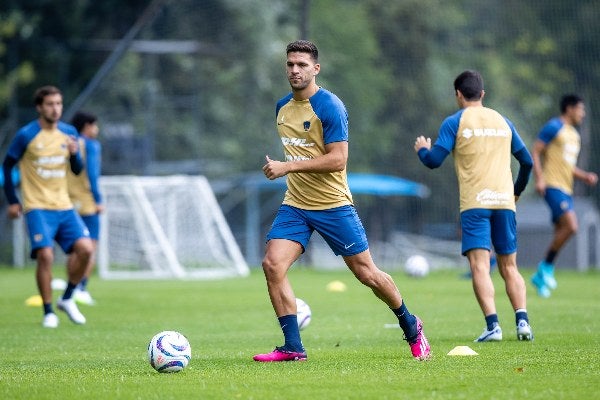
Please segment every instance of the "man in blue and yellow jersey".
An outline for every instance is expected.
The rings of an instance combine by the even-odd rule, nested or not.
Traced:
[[[35,92],[34,101],[39,117],[19,130],[10,145],[3,163],[3,171],[5,179],[4,190],[9,204],[7,212],[10,218],[18,218],[24,212],[31,244],[31,257],[37,260],[36,278],[37,284],[43,303],[44,315],[43,326],[49,328],[57,328],[59,321],[52,308],[52,291],[51,284],[54,255],[53,245],[55,241],[70,256],[67,264],[68,284],[63,295],[57,302],[58,309],[65,312],[75,324],[84,324],[86,320],[77,307],[72,297],[75,288],[81,279],[92,252],[92,245],[87,228],[74,210],[68,194],[66,173],[69,167],[76,173],[82,170],[82,163],[75,138],[77,132],[73,127],[60,121],[63,107],[62,95],[58,88],[51,86],[43,86]],[[11,184],[10,175],[12,168],[18,163],[21,176],[23,206],[17,197],[15,187]]]
[[[575,178],[582,181],[588,185],[595,185],[599,179],[596,173],[584,171],[576,166],[580,149],[580,137],[575,127],[581,124],[585,116],[585,106],[582,98],[573,94],[562,96],[560,103],[560,116],[553,118],[544,125],[534,143],[532,152],[534,163],[535,189],[544,198],[550,209],[552,222],[554,226],[554,235],[544,259],[539,263],[538,268],[531,281],[536,288],[539,296],[546,298],[551,295],[551,291],[558,286],[554,274],[554,260],[560,250],[577,231],[578,223],[573,207],[573,201],[572,197]]]
[[[86,112],[80,111],[73,116],[71,123],[80,134],[78,141],[80,153],[84,163],[84,170],[77,175],[69,170],[67,175],[68,181],[69,195],[75,209],[80,215],[88,229],[93,243],[94,252],[88,263],[85,274],[75,291],[74,298],[76,302],[89,305],[96,303],[87,289],[88,282],[94,267],[100,228],[100,214],[104,209],[100,190],[99,179],[101,171],[101,144],[97,139],[99,132],[96,115]]]
[[[262,264],[270,299],[284,335],[284,345],[269,353],[255,355],[254,360],[262,362],[307,360],[307,355],[302,343],[297,322],[295,296],[287,275],[288,270],[304,251],[312,234],[316,230],[325,240],[336,255],[341,255],[348,267],[360,282],[369,287],[395,314],[410,346],[413,357],[422,361],[429,357],[430,347],[424,334],[421,320],[409,312],[392,278],[375,265],[370,254],[365,231],[354,207],[346,176],[346,166],[348,155],[348,119],[345,107],[338,97],[316,84],[316,77],[320,70],[317,47],[309,41],[299,40],[288,45],[286,49],[287,59],[286,66],[287,76],[292,92],[276,103],[276,125],[285,153],[285,161],[276,161],[267,156],[263,171],[270,181],[287,175],[287,191],[267,237],[266,252]]]
[[[430,168],[436,168],[441,165],[448,154],[452,153],[459,186],[462,239],[462,252],[469,261],[474,292],[486,321],[486,328],[474,342],[502,341],[502,335],[495,304],[495,290],[490,274],[490,251],[494,248],[500,274],[504,280],[507,294],[515,312],[517,336],[519,340],[532,340],[533,336],[526,309],[526,285],[518,269],[516,260],[517,242],[515,203],[528,182],[532,166],[532,159],[520,136],[511,122],[494,110],[483,106],[484,89],[482,76],[476,71],[466,70],[454,80],[455,95],[460,110],[445,119],[441,125],[435,145],[431,146],[431,138],[417,137],[414,147],[421,161]],[[517,179],[514,185],[511,168],[511,154],[518,160],[520,167]]]

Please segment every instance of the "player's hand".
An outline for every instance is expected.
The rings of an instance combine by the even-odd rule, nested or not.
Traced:
[[[588,172],[585,176],[585,177],[584,181],[587,185],[592,186],[596,185],[598,181],[598,176],[596,173],[592,172]]]
[[[273,180],[280,177],[287,175],[287,167],[285,162],[278,161],[270,159],[268,155],[266,155],[266,164],[262,167],[263,172],[268,179]]]
[[[539,195],[543,197],[545,196],[546,186],[545,181],[541,179],[540,179],[536,181],[535,186],[535,190]]]
[[[75,137],[71,136],[68,136],[67,141],[67,147],[68,149],[70,154],[73,155],[77,153],[79,149],[78,141],[77,141]]]
[[[418,152],[421,148],[425,148],[428,150],[432,149],[431,148],[431,139],[429,138],[425,138],[424,136],[420,136],[416,138],[414,146],[415,151]]]
[[[99,213],[99,214],[104,212],[105,211],[105,207],[104,204],[96,204],[96,212]]]
[[[10,204],[7,209],[7,214],[10,219],[15,219],[19,218],[22,214],[22,208],[20,203],[16,203],[14,204]]]

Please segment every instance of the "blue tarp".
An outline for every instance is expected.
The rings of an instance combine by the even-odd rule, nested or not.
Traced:
[[[399,177],[388,175],[361,173],[348,173],[348,183],[352,194],[363,194],[383,196],[413,196],[423,198],[429,197],[430,192],[429,188],[422,184]],[[267,179],[264,175],[260,173],[246,175],[241,181],[239,185],[249,188],[259,189],[259,191],[268,190],[286,190],[286,181],[285,177],[279,178],[272,181]]]

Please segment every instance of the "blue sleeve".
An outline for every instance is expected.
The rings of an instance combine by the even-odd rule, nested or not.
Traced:
[[[454,149],[456,138],[461,117],[464,109],[462,109],[451,116],[447,117],[442,123],[439,130],[437,139],[435,144],[445,149],[449,154]]]
[[[436,144],[429,150],[423,148],[419,149],[418,154],[419,158],[424,165],[431,169],[439,167],[443,162],[449,153],[445,148],[437,144]]]
[[[547,144],[552,141],[563,126],[563,122],[558,118],[553,118],[544,125],[538,134],[538,139]]]
[[[71,171],[76,175],[79,175],[83,169],[84,166],[83,161],[79,152],[76,153],[71,155],[69,159]]]
[[[516,180],[514,184],[514,194],[519,197],[528,183],[533,166],[533,160],[530,153],[524,143],[511,121],[505,118],[510,127],[512,132],[511,147],[511,152],[520,164],[520,166]]]
[[[526,186],[529,180],[531,171],[533,167],[533,160],[529,152],[525,146],[518,151],[513,154],[518,161],[520,165],[517,178],[514,185],[514,194],[518,197],[522,193]]]
[[[86,169],[92,194],[96,203],[101,205],[102,199],[99,187],[99,179],[101,172],[101,144],[96,140],[86,140]]]
[[[348,141],[348,116],[346,108],[340,99],[332,93],[321,88],[317,93],[310,98],[311,104],[317,116],[321,121],[323,129],[323,136],[324,144],[343,141]]]
[[[3,187],[5,195],[9,204],[14,204],[19,203],[14,184],[12,178],[12,173],[13,167],[17,164],[17,160],[10,155],[7,155],[4,160],[3,165],[4,185]]]

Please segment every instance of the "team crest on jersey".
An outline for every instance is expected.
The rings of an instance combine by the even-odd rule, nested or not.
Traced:
[[[304,131],[308,131],[310,128],[310,121],[304,121],[303,124]]]

